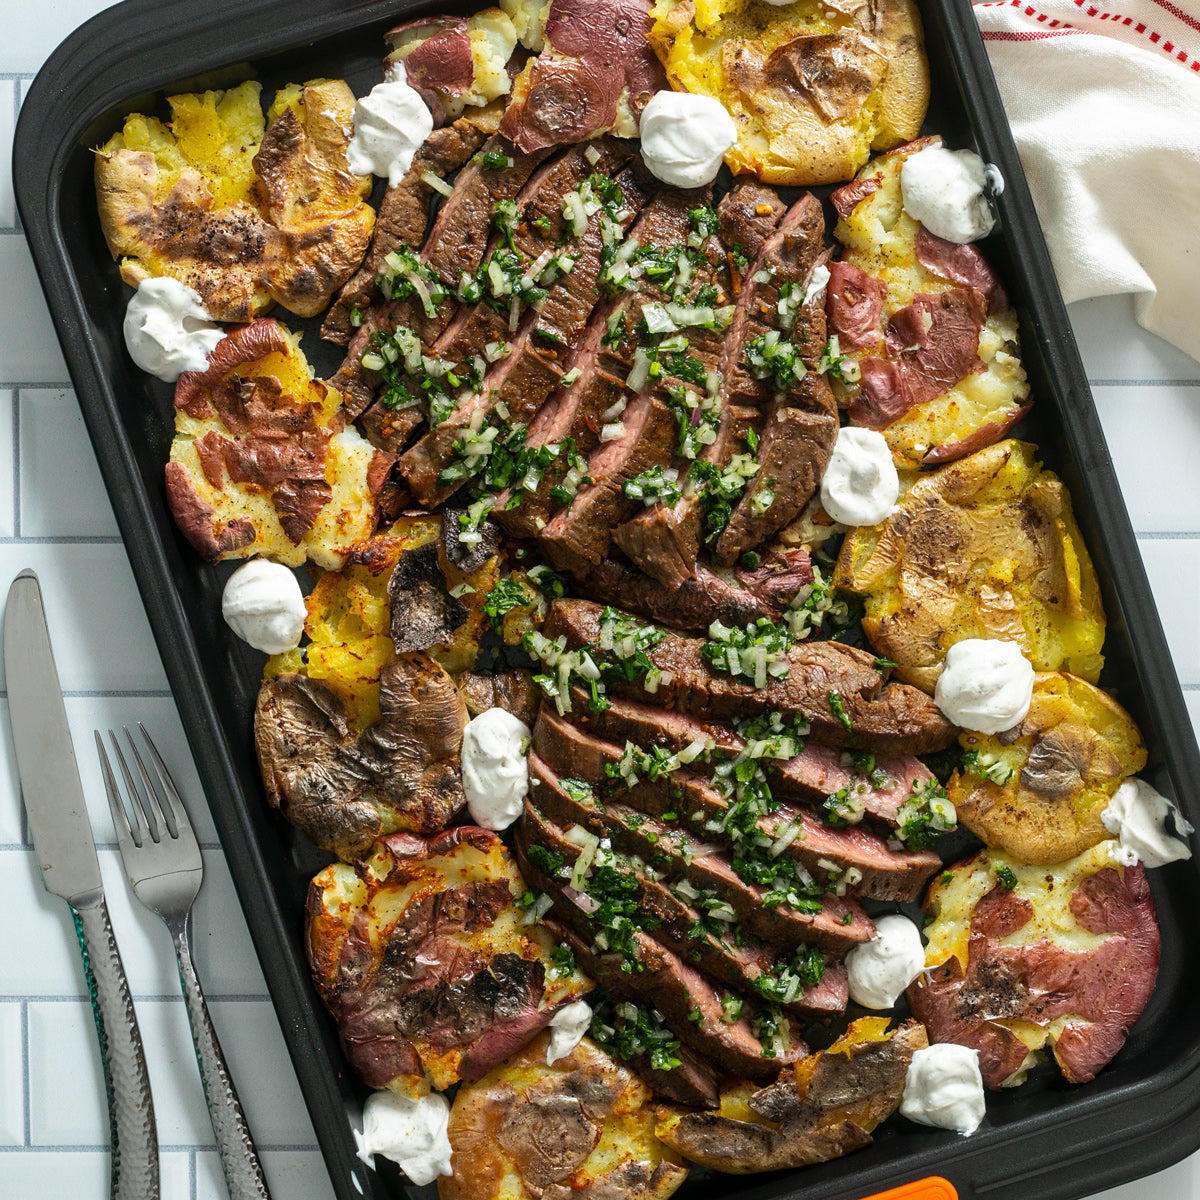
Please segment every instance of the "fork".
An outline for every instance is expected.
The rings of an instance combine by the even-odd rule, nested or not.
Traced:
[[[232,1200],[270,1200],[257,1153],[196,975],[191,950],[191,910],[203,879],[203,862],[198,843],[182,800],[144,724],[138,723],[160,786],[155,786],[127,726],[123,729],[140,784],[140,788],[112,729],[108,736],[127,789],[127,799],[123,799],[99,730],[94,732],[108,799],[126,872],[136,898],[165,922],[172,938],[179,966],[180,980],[206,1098],[227,1187]]]

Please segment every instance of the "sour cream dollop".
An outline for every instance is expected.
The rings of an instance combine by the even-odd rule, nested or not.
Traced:
[[[222,614],[226,622],[240,638],[257,649],[269,654],[281,653],[294,648],[299,644],[307,614],[303,595],[294,573],[283,565],[257,558],[245,564],[231,575],[224,588],[222,599]]]
[[[901,167],[901,186],[904,211],[932,233],[948,241],[961,244],[972,242],[986,236],[994,226],[994,216],[984,190],[988,182],[987,168],[976,152],[969,150],[951,151],[940,143],[925,148],[905,159]]]
[[[545,1061],[549,1065],[571,1053],[580,1042],[590,1026],[593,1014],[590,1006],[583,1000],[577,1000],[557,1011],[549,1023],[550,1037]]]
[[[1015,642],[990,639],[965,639],[954,644],[950,649],[935,688],[935,705],[954,723],[967,729],[988,734],[1003,732],[1019,724],[1029,712],[1034,682],[1034,668]]]
[[[916,1050],[907,1071],[900,1112],[909,1119],[922,1124],[969,1134],[977,1129],[985,1114],[985,1100],[977,1050],[950,1043],[943,1043]]]
[[[378,1091],[369,1096],[364,1107],[362,1132],[355,1131],[359,1158],[374,1168],[372,1155],[380,1154],[398,1164],[413,1183],[422,1186],[432,1183],[439,1175],[451,1175],[452,1148],[448,1135],[449,1104],[441,1094],[433,1093],[413,1099],[390,1091]]]
[[[850,999],[871,1010],[883,1010],[891,1008],[924,967],[925,955],[917,925],[903,915],[893,914],[875,919],[876,935],[872,940],[854,947],[846,956]]]
[[[737,141],[737,130],[732,119],[720,102],[710,97],[683,92],[659,91],[649,100],[640,118],[641,153],[649,170],[664,183],[683,188],[694,188],[710,184],[716,176],[726,152]]]
[[[814,268],[808,282],[803,299],[805,303],[823,295],[826,291],[831,275],[827,266],[823,262]]]
[[[503,708],[493,707],[471,720],[464,731],[461,755],[463,787],[472,819],[482,827],[499,831],[511,825],[521,814],[523,801],[529,787],[527,756],[530,734],[528,726]]]
[[[208,356],[225,335],[213,322],[200,297],[193,289],[168,276],[143,280],[127,306],[123,327],[124,337],[129,354],[138,367],[166,382],[175,382],[184,371],[204,371],[208,365]]]
[[[408,85],[406,72],[402,64],[389,64],[383,83],[375,85],[368,95],[358,100],[355,107],[353,131],[347,153],[347,160],[351,171],[360,175],[373,174],[387,178],[390,186],[396,186],[410,167],[415,153],[432,132],[433,124],[432,115],[417,91]]]
[[[899,481],[890,450],[883,436],[873,430],[845,426],[839,430],[833,452],[821,483],[821,504],[834,521],[847,526],[872,526],[886,519],[894,509],[899,493]]]
[[[1166,833],[1167,817],[1173,815],[1176,828],[1184,835],[1194,830],[1172,802],[1143,780],[1134,778],[1126,781],[1116,791],[1101,815],[1104,827],[1118,838],[1116,857],[1127,866],[1141,863],[1147,867],[1158,867],[1174,861],[1191,857],[1191,850],[1185,841]]]

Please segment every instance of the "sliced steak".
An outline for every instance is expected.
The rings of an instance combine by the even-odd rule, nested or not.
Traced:
[[[911,796],[914,786],[934,778],[928,768],[913,756],[859,756],[835,747],[813,743],[789,760],[770,759],[769,776],[772,792],[783,799],[821,806],[827,798],[845,790],[847,797],[861,803],[866,815],[894,828],[899,807]],[[712,739],[715,749],[737,755],[745,749],[745,739],[729,724],[698,720],[685,714],[632,700],[613,698],[602,712],[591,711],[586,694],[577,688],[572,690],[572,709],[567,718],[595,736],[622,747],[627,741],[647,750],[659,745],[674,754],[702,738]]]
[[[798,307],[792,303],[792,316],[785,322],[779,309],[788,307],[785,290],[793,297],[808,286],[814,270],[826,257],[823,213],[818,200],[807,192],[786,214],[776,234],[767,241],[756,265],[752,283],[756,292],[747,313],[741,357],[731,363],[727,402],[750,404],[766,391],[771,396],[758,436],[758,467],[715,545],[715,562],[727,566],[798,516],[819,485],[833,449],[840,423],[836,401],[827,379],[817,371],[827,338],[824,302],[814,297]],[[803,366],[794,369],[801,377],[791,386],[779,389],[779,381],[760,378],[744,356],[752,341],[773,332],[792,344]]]
[[[775,232],[784,211],[776,193],[754,182],[738,181],[717,205],[719,237],[724,246],[745,255],[751,265],[743,275],[735,268],[730,254],[729,283],[736,300],[734,317],[726,333],[717,369],[723,378],[718,396],[720,415],[716,440],[699,454],[703,462],[723,467],[738,447],[739,415],[747,408],[731,394],[732,369],[741,359],[758,288],[755,277],[765,256],[781,235]],[[645,572],[667,586],[677,587],[693,575],[702,542],[702,504],[699,490],[691,490],[672,506],[658,504],[638,515],[618,531],[615,539],[627,555]]]
[[[577,582],[589,598],[633,612],[665,626],[696,634],[705,633],[714,620],[729,625],[744,625],[761,617],[779,621],[798,590],[813,580],[808,552],[797,549],[770,554],[757,571],[717,572],[697,563],[694,576],[676,587],[668,587],[631,566],[611,558],[574,573]]]
[[[461,119],[448,127],[435,129],[415,154],[410,169],[396,186],[388,188],[379,207],[370,247],[363,266],[342,288],[321,327],[321,338],[346,346],[356,330],[350,315],[356,308],[364,313],[382,297],[375,279],[383,269],[385,256],[399,247],[418,247],[424,241],[429,219],[430,201],[436,191],[426,179],[431,174],[443,180],[461,167],[485,140],[486,134]]]
[[[705,921],[700,912],[689,904],[686,898],[654,878],[632,858],[625,867],[638,880],[638,912],[649,919],[646,932],[664,947],[687,960],[714,980],[753,996],[757,992],[755,981],[771,981],[793,957],[796,947],[763,944],[734,922]],[[818,983],[803,990],[795,1000],[780,1005],[801,1015],[826,1016],[843,1013],[848,999],[848,983],[844,963],[831,963]],[[581,853],[580,847],[567,839],[565,830],[528,801],[522,818],[521,837],[525,845],[538,844],[573,866]]]
[[[569,795],[552,769],[533,751],[529,759],[533,788],[533,803],[560,825],[578,824],[612,841],[613,846],[629,854],[640,855],[655,871],[672,880],[686,880],[704,895],[713,895],[729,904],[746,930],[761,940],[777,943],[811,942],[837,957],[873,936],[874,926],[855,899],[828,894],[812,905],[813,910],[766,902],[767,888],[743,881],[734,870],[727,850],[684,829],[677,821],[658,820],[616,799],[603,799],[578,791]]]
[[[733,1022],[725,1021],[721,991],[707,977],[642,930],[631,930],[632,955],[611,953],[596,945],[584,908],[574,898],[587,899],[563,887],[563,880],[549,877],[529,858],[530,830],[523,820],[517,829],[515,848],[523,877],[530,886],[555,898],[549,920],[560,926],[579,966],[617,999],[652,1005],[677,1038],[731,1074],[758,1080],[774,1079],[781,1067],[796,1061],[808,1051],[791,1017],[783,1018],[790,1027],[790,1047],[781,1055],[773,1044],[765,1047],[754,1032],[752,1022],[761,1007],[746,997],[741,1016]]]
[[[701,656],[701,640],[669,633],[647,653],[653,665],[671,677],[660,683],[654,701],[702,719],[726,720],[756,712],[774,712],[806,719],[812,740],[893,754],[921,754],[945,748],[955,740],[956,729],[934,705],[932,698],[910,685],[884,681],[870,653],[835,642],[806,642],[794,644],[787,655],[789,674],[756,690],[749,681],[712,670]],[[564,635],[570,648],[594,647],[599,644],[602,606],[581,600],[565,599],[553,603],[546,630],[549,637]],[[613,695],[645,701],[647,694],[640,681],[613,678],[605,684]],[[834,713],[830,700],[839,699],[850,728]]]
[[[483,145],[479,154],[458,173],[452,194],[443,201],[419,256],[427,269],[453,291],[464,274],[473,274],[481,263],[489,241],[495,203],[515,199],[550,150],[537,150],[527,155],[500,137],[492,137]],[[374,306],[350,343],[346,359],[330,381],[336,388],[354,397],[358,412],[367,406],[362,402],[376,387],[380,375],[363,367],[361,357],[370,349],[376,332],[388,336],[401,325],[414,329],[426,345],[430,345],[448,325],[458,304],[451,295],[436,305],[432,316],[426,312],[418,296]],[[488,153],[505,153],[512,164],[500,170],[484,170],[483,163]]]
[[[873,899],[911,901],[918,898],[927,879],[942,866],[935,852],[892,851],[880,835],[862,828],[830,829],[806,808],[779,803],[777,810],[758,819],[757,830],[774,841],[790,825],[801,830],[783,851],[798,860],[818,883],[836,887],[849,872],[861,876],[851,884],[858,895]],[[665,777],[639,779],[617,794],[633,807],[660,817],[665,812],[678,812],[718,842],[733,842],[735,836],[721,827],[730,804],[702,773],[682,768]],[[572,725],[543,707],[533,733],[533,746],[542,760],[560,776],[602,781],[620,765],[623,750]]]

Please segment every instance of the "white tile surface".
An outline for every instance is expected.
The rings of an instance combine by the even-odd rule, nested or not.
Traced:
[[[0,1146],[19,1146],[25,1143],[25,1081],[26,1076],[23,1021],[24,1007],[20,1002],[0,1003]]]
[[[206,808],[121,545],[78,541],[113,537],[116,530],[83,426],[66,386],[66,372],[22,236],[0,232],[0,590],[26,564],[42,574],[63,683],[70,692],[68,711],[114,919],[145,1036],[163,1148],[163,1200],[226,1200],[196,1072],[168,940],[159,921],[132,902],[124,883],[91,744],[91,731],[145,719],[181,786],[206,850],[206,884],[195,914],[196,955],[216,1023],[258,1143],[275,1200],[330,1200],[333,1195]],[[96,1041],[68,911],[45,893],[24,833],[6,726],[6,701],[0,697],[0,878],[5,879],[8,921],[0,922],[0,1198],[74,1200],[107,1194],[107,1130]],[[1143,536],[1140,543],[1188,699],[1194,722],[1200,727],[1200,365],[1133,325],[1129,298],[1113,297],[1073,306],[1072,317],[1135,527]],[[67,31],[106,5],[104,0],[43,0],[0,28],[0,231],[15,222],[8,162],[17,73],[32,72]],[[1104,1194],[1103,1200],[1193,1200],[1200,1195],[1200,1155],[1153,1177]]]
[[[23,538],[68,537],[72,538],[117,537],[119,532],[82,416],[72,390],[23,387],[19,392],[20,534]]]

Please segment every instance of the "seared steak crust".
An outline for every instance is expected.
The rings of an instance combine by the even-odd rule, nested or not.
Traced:
[[[940,713],[929,696],[908,685],[885,682],[871,654],[836,642],[807,642],[795,644],[788,653],[789,674],[760,688],[710,668],[700,654],[701,641],[669,633],[647,654],[654,665],[671,676],[656,692],[655,702],[702,719],[729,720],[749,711],[773,711],[802,717],[810,724],[812,740],[892,754],[922,754],[947,747],[955,739],[955,727]],[[547,626],[549,637],[564,635],[572,648],[597,646],[599,640],[602,606],[581,600],[557,600],[553,604]],[[644,701],[647,695],[640,682],[615,679],[608,685],[614,695]],[[831,696],[837,696],[849,722],[849,729],[831,708]]]

